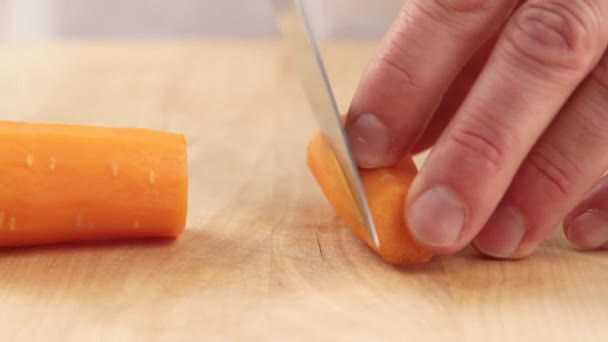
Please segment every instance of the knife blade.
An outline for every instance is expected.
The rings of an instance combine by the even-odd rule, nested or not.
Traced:
[[[272,0],[278,26],[283,38],[283,42],[295,65],[316,120],[321,134],[335,155],[354,199],[362,225],[377,248],[381,245],[374,224],[358,169],[353,157],[351,148],[348,142],[345,130],[318,46],[309,22],[305,9],[300,0]]]

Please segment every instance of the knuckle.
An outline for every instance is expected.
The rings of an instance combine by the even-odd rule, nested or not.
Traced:
[[[446,25],[446,23],[451,23],[451,19],[449,15],[446,15],[441,6],[436,6],[436,3],[432,1],[414,1],[409,4],[413,7],[411,8],[407,6],[404,8],[408,11],[407,15],[410,16],[409,11],[417,14],[419,13],[426,22],[427,20],[434,25],[440,25],[437,27],[442,27]],[[437,10],[438,8],[443,10],[439,11]]]
[[[523,6],[515,18],[512,26],[507,35],[508,41],[515,49],[518,56],[530,59],[544,66],[563,69],[571,69],[577,71],[585,71],[590,68],[595,58],[594,49],[597,49],[598,33],[595,17],[594,12],[586,1],[549,0],[541,4],[530,4]]]
[[[579,127],[580,133],[575,134],[574,138],[589,146],[603,147],[608,154],[608,112],[605,107],[608,103],[608,52],[600,61],[590,75],[581,97],[585,103],[574,109],[577,113],[573,117],[576,121],[575,126]]]
[[[434,0],[434,3],[444,11],[444,12],[452,14],[466,14],[464,15],[472,14],[477,15],[489,12],[491,12],[499,5],[505,1],[491,0]]]
[[[608,152],[608,147],[606,143],[608,140],[608,115],[605,115],[603,105],[600,112],[593,109],[588,112],[582,113],[577,118],[576,124],[580,127],[580,133],[576,134],[574,139],[578,138],[579,143],[583,143],[589,146],[595,146]]]
[[[607,53],[601,59],[597,65],[592,73],[592,77],[601,88],[603,93],[608,94],[608,52]]]
[[[535,150],[529,155],[526,165],[530,168],[539,181],[537,183],[542,194],[548,198],[570,199],[575,193],[576,189],[575,179],[579,179],[582,173],[577,164],[570,160],[562,153],[557,149],[552,147],[546,142],[539,144]]]
[[[379,60],[376,71],[383,75],[392,75],[389,77],[396,77],[399,83],[403,85],[408,86],[413,89],[417,89],[421,88],[420,82],[415,76],[414,72],[410,71],[405,63],[398,57],[403,55],[401,44],[397,41],[393,41],[385,51],[379,54]]]
[[[479,124],[465,126],[463,125],[457,128],[449,135],[450,143],[454,144],[458,150],[458,154],[467,162],[471,161],[480,162],[493,171],[498,171],[505,167],[507,153],[511,144],[506,133],[502,133],[506,129],[496,129],[494,125],[484,124],[478,119]]]

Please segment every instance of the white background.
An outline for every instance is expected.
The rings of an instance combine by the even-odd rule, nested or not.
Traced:
[[[1,21],[0,32],[3,38],[23,40],[62,38],[127,38],[131,39],[186,38],[197,38],[213,36],[232,37],[251,37],[273,35],[276,31],[269,0],[0,0]],[[356,37],[377,38],[385,31],[404,0],[305,0],[314,27],[318,34],[328,37],[340,37],[351,38]]]

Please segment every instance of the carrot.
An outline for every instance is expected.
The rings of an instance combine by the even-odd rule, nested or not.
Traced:
[[[91,240],[111,240],[129,238],[158,237],[175,237],[184,230],[187,211],[188,179],[185,137],[179,134],[134,128],[118,128],[42,123],[33,123],[0,121],[0,246],[5,247],[34,245]]]
[[[409,233],[404,218],[404,208],[407,191],[417,171],[416,166],[410,156],[405,156],[396,166],[376,169],[363,169],[359,170],[377,232],[380,240],[379,250],[365,232],[358,214],[354,200],[335,156],[321,135],[317,133],[309,143],[307,149],[307,164],[309,169],[319,185],[323,193],[338,215],[354,232],[361,239],[388,263],[399,265],[422,263],[427,261],[432,257],[432,253],[418,245]]]

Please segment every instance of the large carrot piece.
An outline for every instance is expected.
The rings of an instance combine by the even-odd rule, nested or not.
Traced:
[[[107,240],[149,237],[175,237],[183,231],[186,221],[188,186],[187,157],[185,138],[179,134],[142,129],[103,127],[42,123],[0,122],[0,246],[20,246],[89,240]]]
[[[363,184],[380,241],[380,246],[378,250],[366,234],[357,212],[354,200],[335,156],[321,135],[317,133],[310,142],[307,149],[307,164],[323,193],[338,215],[357,235],[388,263],[399,265],[422,263],[427,261],[433,256],[430,252],[418,245],[409,233],[404,220],[404,208],[407,191],[417,171],[416,166],[410,156],[406,156],[394,167],[374,169],[359,169]]]

